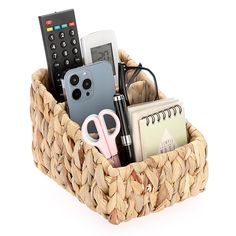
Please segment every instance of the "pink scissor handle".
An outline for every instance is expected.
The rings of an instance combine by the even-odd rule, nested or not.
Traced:
[[[105,109],[101,111],[98,116],[102,127],[102,129],[104,133],[105,138],[107,142],[108,147],[110,151],[111,155],[112,156],[116,155],[118,151],[117,150],[116,141],[116,137],[118,134],[120,130],[120,121],[118,117],[115,112],[110,109]],[[106,115],[110,115],[115,121],[115,129],[113,133],[109,133],[106,125],[104,116]]]
[[[98,147],[99,149],[106,158],[110,158],[111,156],[109,149],[107,145],[106,139],[99,119],[99,116],[95,114],[91,114],[93,115],[89,115],[84,121],[81,129],[83,138],[85,142],[86,142],[90,145]],[[96,139],[92,138],[88,132],[88,123],[92,121],[95,125],[99,136],[99,139]]]

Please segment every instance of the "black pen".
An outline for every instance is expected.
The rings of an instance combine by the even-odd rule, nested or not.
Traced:
[[[134,156],[134,152],[133,147],[132,140],[129,129],[128,120],[126,110],[126,102],[123,94],[117,94],[115,95],[114,96],[114,104],[116,111],[118,118],[119,116],[121,127],[120,132],[120,136],[122,148],[121,155],[119,155],[120,159],[121,165],[124,166],[135,161]]]

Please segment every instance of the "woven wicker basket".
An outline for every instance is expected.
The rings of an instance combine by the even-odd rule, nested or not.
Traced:
[[[42,172],[49,176],[93,210],[107,218],[111,223],[116,224],[130,219],[136,217],[147,215],[151,212],[155,212],[172,205],[176,202],[181,201],[191,196],[194,196],[205,189],[208,175],[208,167],[206,159],[206,149],[207,145],[205,140],[201,133],[189,123],[187,123],[187,129],[189,137],[189,143],[170,152],[158,155],[152,156],[144,161],[133,163],[125,167],[117,168],[113,168],[102,154],[95,148],[83,142],[81,135],[80,125],[70,120],[66,112],[64,103],[57,103],[53,97],[47,90],[47,70],[41,69],[32,75],[31,98],[31,104],[30,108],[33,130],[33,137],[32,148],[35,164]],[[133,102],[139,102],[145,99],[142,93],[142,85],[137,85],[130,94]],[[129,65],[137,65],[124,51],[120,51],[120,59]],[[145,80],[147,79],[143,73],[139,80]],[[154,95],[150,85],[150,98]],[[164,99],[164,95],[160,91],[160,97]]]

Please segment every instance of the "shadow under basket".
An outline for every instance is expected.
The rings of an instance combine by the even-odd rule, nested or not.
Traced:
[[[201,133],[187,121],[188,144],[166,153],[152,156],[144,161],[133,163],[127,166],[118,168],[113,168],[103,155],[95,148],[83,142],[80,125],[70,120],[66,111],[64,103],[58,103],[47,89],[47,69],[41,69],[33,74],[32,79],[30,112],[32,121],[33,133],[32,150],[35,164],[42,172],[50,177],[85,204],[90,208],[102,215],[112,223],[115,224],[158,211],[175,203],[196,195],[204,190],[207,182],[208,174],[208,167],[206,159],[207,144]],[[147,79],[145,74],[141,74],[138,79],[140,84],[133,88],[129,95],[134,102],[142,102],[148,96],[153,96],[154,91],[149,83],[149,92],[145,95],[142,94],[142,82]],[[131,66],[138,65],[123,51],[119,51],[120,60]],[[160,98],[165,98],[164,94],[159,91]]]

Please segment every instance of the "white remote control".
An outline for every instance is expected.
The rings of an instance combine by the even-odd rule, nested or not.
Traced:
[[[87,35],[82,38],[81,39],[82,52],[84,59],[84,63],[87,64],[94,63],[100,61],[105,61],[103,60],[110,62],[113,70],[113,73],[116,87],[118,87],[118,63],[119,59],[117,43],[116,38],[114,31],[110,30],[106,30],[102,31],[98,31]]]

